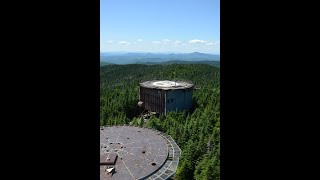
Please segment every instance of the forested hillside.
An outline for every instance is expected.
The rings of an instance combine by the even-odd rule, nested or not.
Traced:
[[[182,151],[178,168],[174,178],[179,180],[196,179],[210,180],[211,179],[220,179],[220,69],[213,66],[202,64],[181,64],[159,65],[147,65],[131,64],[129,65],[109,65],[100,67],[100,124],[103,125],[129,124],[130,121],[135,125],[151,127],[169,134],[178,144]],[[138,118],[140,110],[137,105],[139,94],[138,96],[139,82],[145,80],[162,79],[173,80],[174,76],[176,80],[191,80],[199,89],[195,90],[193,94],[194,108],[189,112],[170,113],[159,118],[154,117],[145,123]]]

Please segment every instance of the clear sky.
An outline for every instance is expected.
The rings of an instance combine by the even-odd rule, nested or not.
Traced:
[[[119,51],[140,52],[199,52],[215,54],[220,54],[220,0],[100,0],[100,52],[115,52]]]

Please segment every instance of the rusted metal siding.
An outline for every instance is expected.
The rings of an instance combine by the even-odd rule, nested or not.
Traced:
[[[164,90],[158,89],[154,89],[142,87],[140,85],[140,101],[143,101],[144,103],[144,108],[150,111],[159,113],[160,114],[165,114],[165,94]]]

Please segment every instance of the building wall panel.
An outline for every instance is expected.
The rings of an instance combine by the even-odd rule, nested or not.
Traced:
[[[167,112],[174,111],[178,111],[189,110],[192,106],[192,89],[180,89],[178,90],[173,90],[167,91],[166,96],[166,110]]]
[[[156,112],[160,114],[164,114],[165,107],[163,106],[165,105],[163,101],[164,101],[164,90],[159,89],[155,89],[140,87],[140,101],[143,101],[145,109],[150,110],[148,111]]]

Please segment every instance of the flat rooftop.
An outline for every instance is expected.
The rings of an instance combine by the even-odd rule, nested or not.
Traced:
[[[162,89],[166,90],[171,89],[183,89],[190,88],[194,86],[194,84],[187,82],[183,81],[179,81],[161,80],[155,80],[151,81],[147,81],[140,83],[140,86],[148,88]]]
[[[166,179],[172,176],[176,171],[181,153],[180,149],[171,137],[159,131],[152,129],[129,126],[109,126],[109,127],[100,127],[100,180],[113,179],[125,180],[146,179]],[[110,170],[114,169],[114,171]]]

